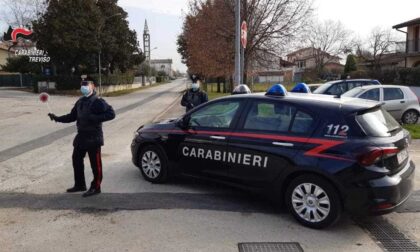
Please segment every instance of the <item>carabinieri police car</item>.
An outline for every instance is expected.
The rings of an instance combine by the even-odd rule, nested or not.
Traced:
[[[353,98],[337,98],[313,94],[288,93],[282,85],[275,85],[265,94],[236,95],[218,99],[197,107],[178,119],[140,127],[137,131],[132,144],[132,160],[140,169],[144,178],[148,181],[161,184],[177,172],[224,182],[230,185],[266,192],[285,203],[292,215],[303,225],[313,228],[324,228],[336,222],[343,210],[359,215],[382,214],[390,212],[406,201],[412,191],[415,166],[407,152],[412,137],[379,104]],[[296,91],[306,91],[302,86]]]

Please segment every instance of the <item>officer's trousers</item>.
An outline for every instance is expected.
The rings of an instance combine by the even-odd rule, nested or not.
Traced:
[[[76,187],[82,188],[86,187],[85,177],[84,172],[84,158],[88,152],[89,158],[94,178],[91,184],[91,188],[100,189],[102,180],[102,168],[101,151],[101,147],[98,147],[85,150],[78,147],[74,147],[72,158],[74,173],[75,188]]]

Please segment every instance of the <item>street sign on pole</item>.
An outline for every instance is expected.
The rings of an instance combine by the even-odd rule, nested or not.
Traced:
[[[245,21],[243,21],[241,27],[241,43],[243,48],[246,48],[247,46],[247,32],[248,34],[247,22]]]

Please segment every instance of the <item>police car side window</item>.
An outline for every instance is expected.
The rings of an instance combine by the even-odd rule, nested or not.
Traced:
[[[189,127],[197,127],[220,128],[229,128],[232,121],[240,105],[240,101],[225,101],[221,102],[210,104],[195,112],[191,114],[189,122]]]
[[[292,106],[285,104],[281,103],[277,103],[258,101],[253,103],[249,112],[246,118],[243,128],[247,130],[260,130],[269,131],[286,132],[289,130],[290,124],[295,113],[297,109]]]

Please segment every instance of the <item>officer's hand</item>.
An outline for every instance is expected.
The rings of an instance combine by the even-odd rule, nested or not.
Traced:
[[[189,105],[189,108],[194,108],[194,106],[191,102]]]
[[[51,121],[56,121],[56,120],[58,117],[54,114],[53,113],[49,113],[48,116],[50,117]]]

